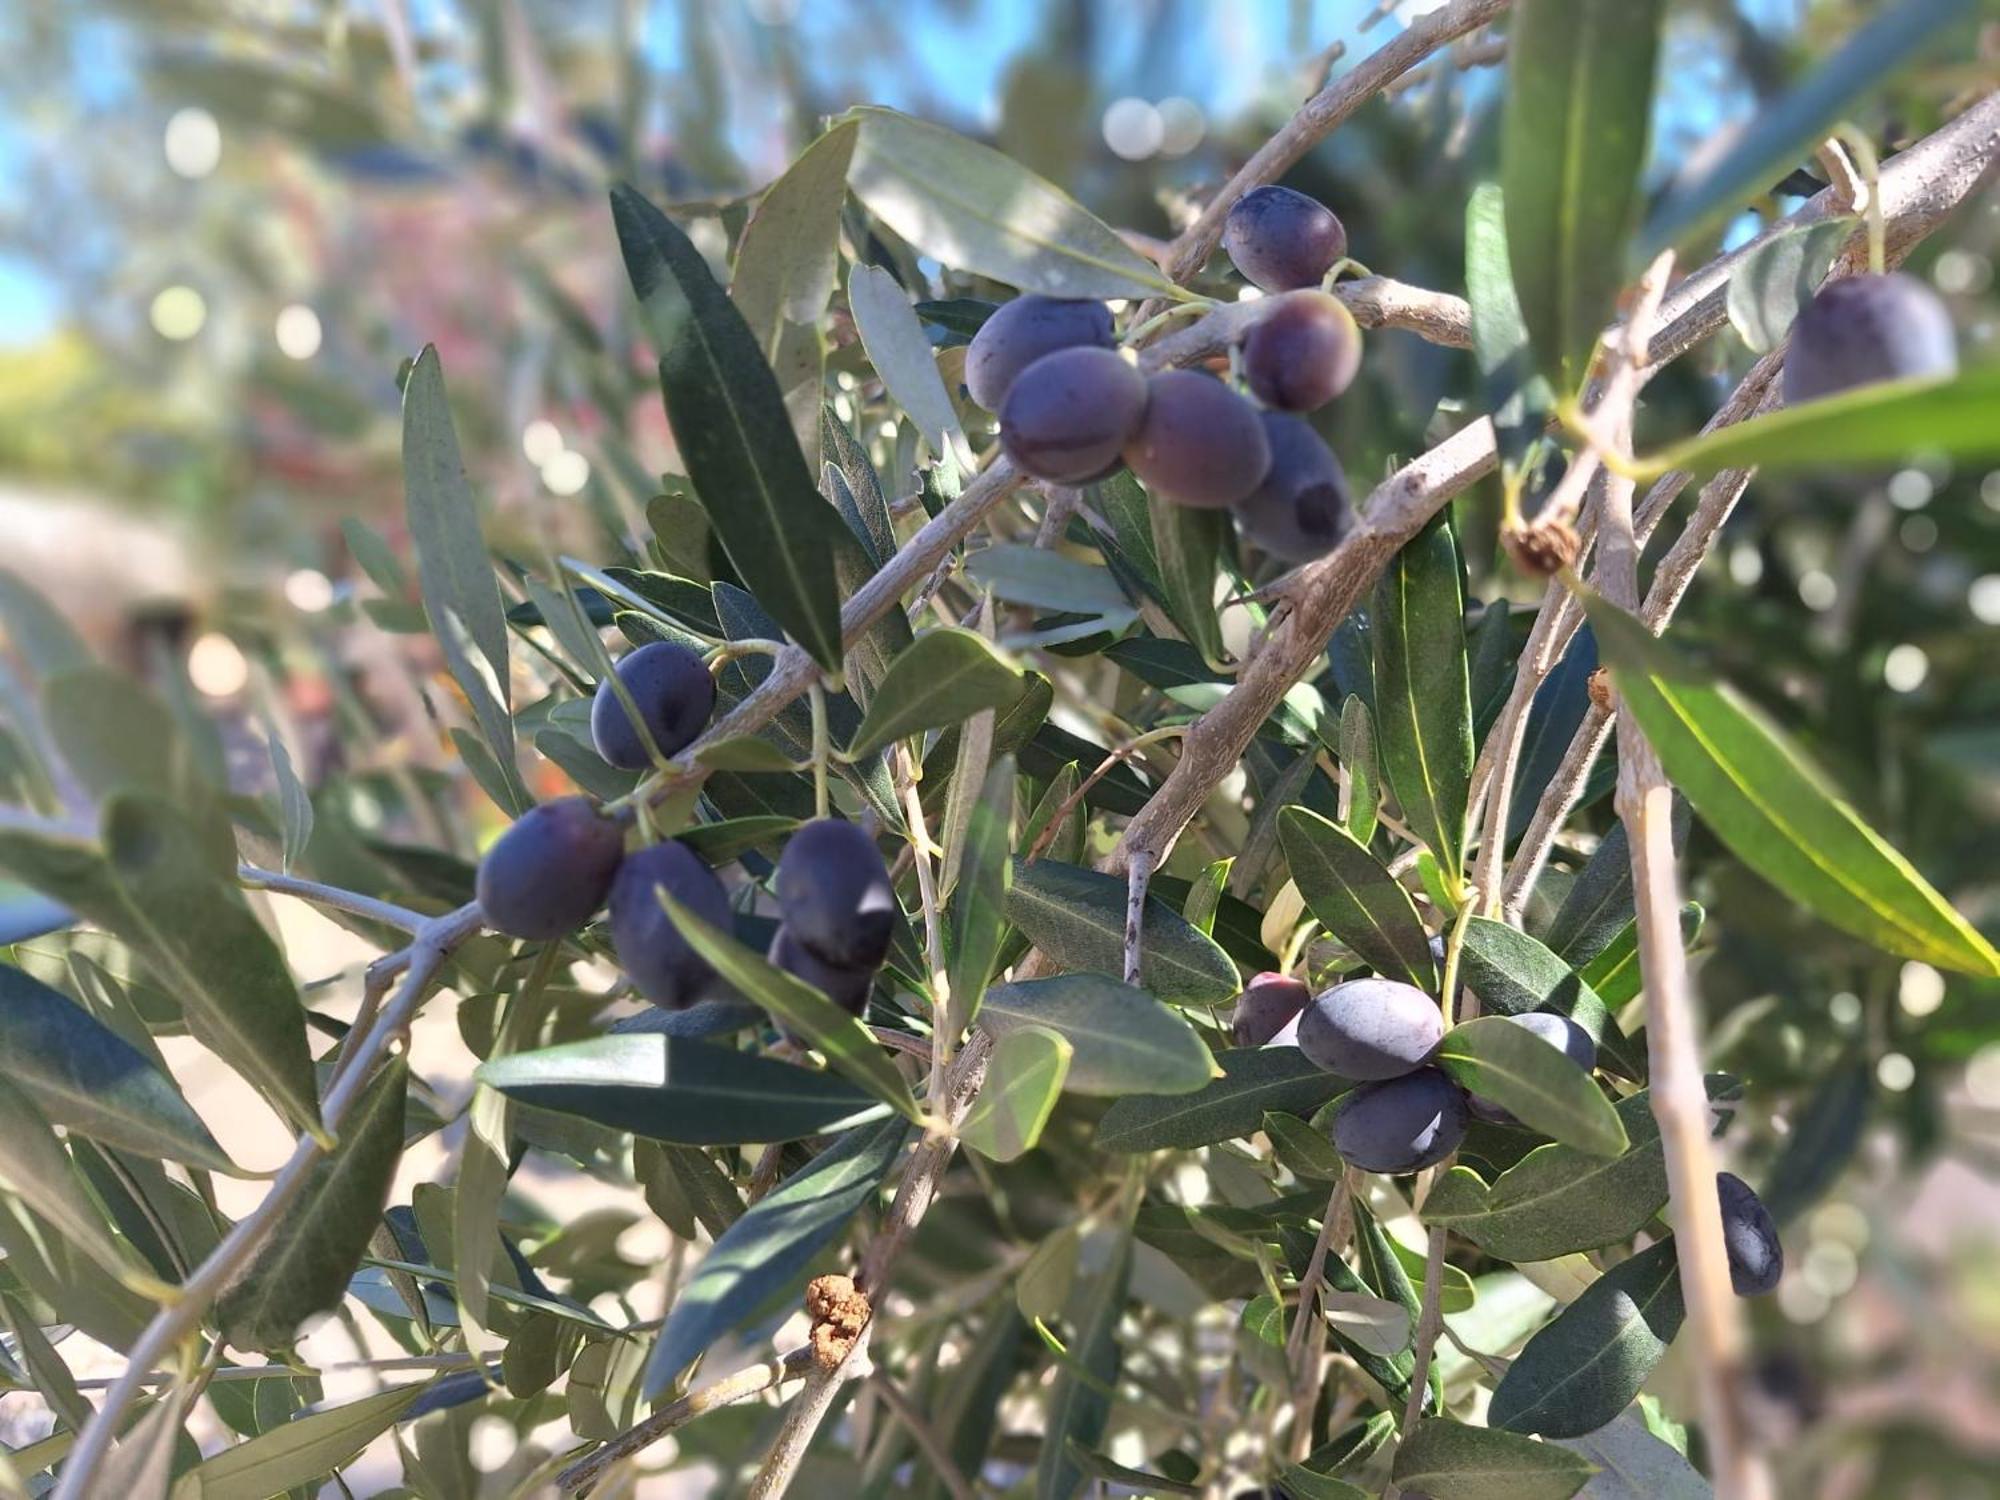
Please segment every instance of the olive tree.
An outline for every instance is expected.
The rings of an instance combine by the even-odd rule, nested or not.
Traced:
[[[1664,8],[1659,0],[1448,0],[1318,91],[1160,246],[1141,246],[1002,153],[879,107],[841,114],[750,204],[680,210],[618,185],[599,227],[624,260],[679,462],[642,486],[607,556],[518,556],[489,541],[434,348],[398,371],[411,569],[364,527],[356,559],[436,642],[458,772],[512,821],[482,857],[368,839],[272,745],[273,796],[236,791],[198,714],[102,665],[21,577],[0,576],[10,672],[0,867],[53,906],[0,978],[7,1379],[45,1394],[63,1428],[7,1462],[19,1493],[243,1496],[308,1491],[393,1429],[411,1494],[457,1494],[473,1415],[560,1433],[489,1484],[511,1493],[634,1493],[659,1466],[709,1462],[747,1493],[1439,1495],[1773,1494],[1771,1442],[1753,1420],[1744,1298],[1779,1283],[1783,1229],[1840,1171],[1854,1098],[1831,1088],[1773,1152],[1760,1078],[1709,1068],[1687,957],[1704,929],[1681,854],[1692,825],[1825,940],[1991,979],[2000,956],[1768,714],[1667,631],[1732,511],[1760,475],[2000,452],[1995,370],[1958,362],[1949,314],[1895,266],[1977,190],[2000,151],[2000,95],[1985,93],[1892,154],[1857,126],[1875,84],[1969,7],[1918,2],[1885,10],[1649,204],[1640,189]],[[1422,68],[1504,47],[1498,170],[1465,201],[1463,295],[1411,283],[1282,176],[1360,109]],[[1386,329],[1458,352],[1481,396],[1377,483],[1350,479],[1325,425]],[[232,1221],[215,1207],[213,1174],[244,1174],[185,1099],[154,1038],[187,1032],[298,1132],[258,1206]],[[658,1267],[521,1222],[508,1182],[529,1156],[639,1190],[673,1247]],[[379,949],[351,1010],[289,967],[253,895],[301,897]],[[329,1403],[297,1341],[330,1313],[397,1345],[375,1394]],[[403,1046],[419,1009],[450,1004],[481,1063],[462,1112],[445,1108]],[[1696,351],[1729,378],[1698,431],[1634,433],[1647,383]],[[127,1368],[86,1401],[43,1331],[60,1322],[122,1350]],[[404,1149],[454,1129],[451,1180],[389,1201]],[[204,1396],[244,1440],[202,1457],[181,1430]],[[1473,598],[1466,550],[1497,541],[1506,588]],[[605,1315],[639,1283],[665,1282],[661,1319]],[[1781,213],[1771,187],[1812,161],[1826,180]],[[1726,253],[1683,261],[1747,208],[1762,216]],[[1686,1351],[1671,1408],[1647,1384],[1676,1343]],[[583,330],[609,389],[631,375]]]

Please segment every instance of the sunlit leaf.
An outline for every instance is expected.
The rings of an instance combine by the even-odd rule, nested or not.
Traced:
[[[1187,1093],[1203,1088],[1214,1075],[1216,1066],[1207,1048],[1181,1014],[1147,994],[1100,974],[1063,974],[990,987],[977,1024],[998,1039],[1024,1027],[1043,1027],[1060,1035],[1073,1048],[1066,1085],[1070,1092],[1114,1096],[1142,1093]]]
[[[994,1160],[1010,1162],[1035,1146],[1064,1086],[1074,1049],[1065,1037],[1041,1025],[1028,1025],[1004,1032],[994,1047],[984,1085],[958,1132],[967,1146]]]
[[[911,244],[945,264],[1028,290],[1066,298],[1183,295],[1158,268],[1130,248],[1115,232],[1051,184],[1000,153],[932,124],[886,109],[862,107],[840,118],[860,122],[861,135],[848,176],[851,188],[873,214]]]
[[[1726,684],[1704,679],[1624,612],[1593,595],[1586,601],[1612,669],[1621,704],[1633,714],[1673,780],[1714,834],[1746,865],[1828,922],[1892,953],[1983,976],[2000,975],[2000,953],[1898,853],[1881,839],[1779,728]]]

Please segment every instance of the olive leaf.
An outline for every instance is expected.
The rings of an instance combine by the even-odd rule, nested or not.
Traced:
[[[1695,672],[1629,615],[1594,594],[1585,600],[1611,665],[1621,704],[1634,715],[1671,777],[1713,833],[1745,864],[1828,922],[1895,954],[1982,976],[2000,976],[2000,953],[1898,853],[1876,834],[1785,733],[1731,688]]]
[[[904,1119],[893,1117],[849,1132],[737,1218],[702,1258],[694,1275],[677,1298],[645,1364],[644,1389],[652,1397],[666,1389],[683,1369],[723,1334],[751,1317],[768,1297],[799,1274],[811,1259],[873,1196],[903,1150],[910,1129]]]
[[[611,194],[621,250],[660,362],[660,378],[669,421],[697,495],[732,564],[762,604],[825,670],[838,672],[841,664],[840,602],[834,576],[834,549],[853,540],[813,484],[775,376],[744,317],[728,299],[687,236],[633,189],[621,185]]]
[[[851,110],[837,122],[858,121],[861,132],[849,173],[849,187],[874,215],[906,240],[943,263],[1030,291],[1061,297],[1137,297],[1185,294],[1113,231],[1061,191],[1002,154],[945,129],[890,110],[870,107]]]

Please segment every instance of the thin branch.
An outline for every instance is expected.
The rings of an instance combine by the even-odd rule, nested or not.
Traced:
[[[290,1159],[258,1206],[238,1222],[181,1286],[177,1299],[157,1312],[128,1352],[128,1367],[109,1390],[97,1417],[83,1430],[54,1492],[54,1500],[83,1500],[94,1495],[98,1472],[127,1412],[140,1395],[152,1370],[182,1338],[198,1327],[207,1310],[242,1267],[249,1262],[303,1188],[324,1150],[311,1134],[302,1134]],[[402,956],[403,985],[372,1026],[355,1056],[357,1064],[335,1079],[322,1106],[322,1124],[329,1134],[335,1133],[365,1086],[373,1062],[385,1054],[405,1027],[451,950],[481,929],[481,913],[476,902],[426,921]]]
[[[1738,1500],[1759,1500],[1770,1493],[1770,1473],[1752,1444],[1743,1409],[1745,1335],[1726,1260],[1695,1007],[1690,994],[1679,928],[1680,890],[1671,833],[1672,789],[1657,755],[1629,712],[1617,713],[1620,759],[1616,807],[1627,831],[1639,932],[1640,963],[1645,973],[1650,1092],[1667,1164],[1669,1199],[1691,1344],[1689,1361],[1718,1492]],[[1600,520],[1600,584],[1609,602],[1634,613],[1639,609],[1638,559],[1630,480],[1613,473],[1607,483]],[[1634,365],[1642,358],[1650,320],[1641,308],[1616,353]],[[1621,456],[1630,453],[1631,412],[1614,412],[1611,439]],[[1649,274],[1663,274],[1668,255]]]
[[[977,1492],[958,1468],[949,1450],[908,1396],[885,1374],[878,1372],[871,1383],[895,1417],[912,1436],[930,1463],[933,1474],[955,1500],[977,1500]]]
[[[949,1132],[927,1136],[913,1155],[882,1230],[869,1247],[856,1280],[859,1289],[878,1303],[897,1258],[929,1207],[957,1145],[956,1132],[983,1082],[991,1046],[985,1033],[976,1030],[945,1073],[933,1096],[933,1106],[949,1126]],[[867,1349],[875,1324],[871,1317],[837,1365],[814,1367],[805,1389],[795,1399],[750,1492],[750,1500],[768,1500],[784,1494],[843,1384],[867,1369]]]
[[[815,1365],[811,1346],[803,1346],[786,1354],[747,1368],[666,1405],[556,1475],[556,1488],[566,1495],[586,1490],[611,1466],[653,1445],[693,1418],[806,1376]]]
[[[238,883],[245,887],[294,897],[396,928],[412,934],[420,930],[428,919],[422,914],[405,907],[358,893],[244,863],[238,866]]]
[[[1446,1246],[1446,1230],[1440,1225],[1428,1229],[1425,1275],[1419,1316],[1413,1338],[1414,1360],[1410,1391],[1401,1422],[1401,1432],[1407,1438],[1422,1414],[1436,1341],[1443,1326],[1442,1288]]]

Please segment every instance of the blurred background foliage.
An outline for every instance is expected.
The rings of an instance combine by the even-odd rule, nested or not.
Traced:
[[[621,176],[688,212],[702,247],[720,262],[747,204],[831,114],[859,102],[890,104],[994,142],[1135,235],[1164,240],[1324,75],[1372,49],[1422,1],[1375,7],[1366,0],[841,0],[8,0],[0,5],[0,528],[8,556],[99,637],[194,685],[230,720],[282,722],[321,783],[406,788],[451,762],[413,684],[432,676],[399,588],[398,364],[427,340],[441,349],[467,453],[504,546],[606,557],[676,463],[635,331],[602,195]],[[1990,1493],[2000,1457],[2000,989],[1883,957],[1807,921],[1697,832],[1689,885],[1709,913],[1697,960],[1717,1064],[1755,1078],[1784,1126],[1750,1148],[1765,1164],[1805,1134],[1852,1165],[1843,1187],[1811,1214],[1769,1329],[1772,1397],[1894,1466],[1859,1470],[1855,1493]],[[1676,623],[1675,633],[1802,734],[1869,818],[1990,935],[2000,926],[2000,673],[2000,474],[1919,465],[1754,484]],[[1497,53],[1464,44],[1339,130],[1287,179],[1337,208],[1363,263],[1421,286],[1462,292],[1463,205],[1496,156]],[[1878,6],[1869,0],[1682,0],[1673,7],[1650,175],[1658,192]],[[1470,358],[1384,331],[1329,430],[1356,482],[1372,481],[1477,400]],[[1888,150],[1927,131],[2000,71],[2000,23],[1984,21],[1894,80],[1859,120]],[[1996,352],[2000,195],[1988,190],[1912,262],[1951,303],[1970,360]],[[1748,362],[1727,332],[1650,388],[1641,439],[1694,429]],[[1479,598],[1535,596],[1495,555],[1492,482],[1457,506]],[[395,828],[466,852],[500,820],[468,790],[464,826]],[[1801,175],[1773,187],[1773,214],[1818,186]],[[372,556],[352,517],[385,538],[391,562]],[[915,483],[893,451],[877,454],[906,493]]]

